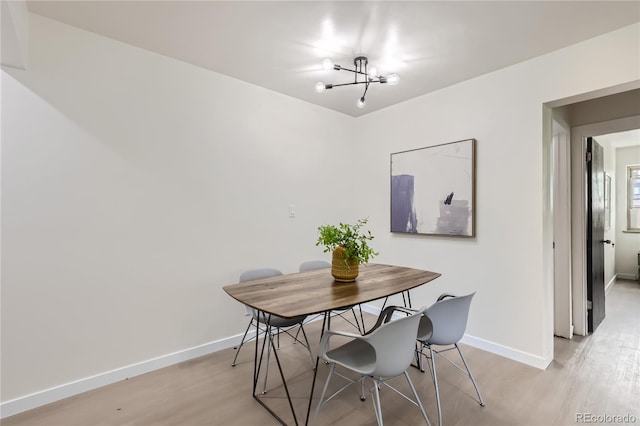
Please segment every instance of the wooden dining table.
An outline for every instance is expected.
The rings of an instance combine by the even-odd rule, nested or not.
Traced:
[[[269,315],[289,318],[324,313],[323,333],[331,311],[365,303],[397,294],[408,294],[409,290],[427,283],[439,277],[440,273],[400,266],[380,264],[360,265],[360,274],[354,282],[344,283],[335,281],[328,268],[289,274],[228,285],[223,288],[227,294],[236,300],[258,311],[264,318],[266,324]],[[253,397],[282,424],[287,424],[255,393],[265,344],[267,340],[272,347],[294,419],[294,424],[299,424],[273,340],[269,339],[263,340],[263,349],[259,352],[258,339],[256,339],[254,362],[254,376]],[[316,366],[307,409],[305,424],[308,424],[319,358],[316,358]],[[260,324],[256,324],[256,335]],[[405,298],[405,304],[411,304]]]

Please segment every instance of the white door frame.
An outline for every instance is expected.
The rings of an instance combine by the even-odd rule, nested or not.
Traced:
[[[626,131],[640,128],[640,115],[614,120],[571,128],[572,204],[572,271],[573,284],[572,289],[572,296],[574,333],[580,335],[587,335],[587,304],[586,249],[586,172],[585,161],[587,137],[594,137],[606,134]]]
[[[554,264],[554,335],[569,339],[573,338],[572,299],[571,242],[571,178],[570,155],[571,151],[570,140],[570,126],[555,116],[552,123],[553,183],[552,212],[553,216]]]

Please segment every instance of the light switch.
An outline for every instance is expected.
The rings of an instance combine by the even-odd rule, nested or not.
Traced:
[[[296,216],[295,205],[291,204],[288,207],[289,214],[289,218],[295,218]]]

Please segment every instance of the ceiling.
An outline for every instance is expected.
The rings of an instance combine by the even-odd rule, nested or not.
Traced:
[[[630,130],[631,131],[620,132],[597,136],[596,138],[598,142],[610,144],[614,148],[621,148],[633,146],[640,146],[640,129]]]
[[[343,113],[353,116],[359,116],[570,45],[640,21],[640,1],[498,1],[494,2],[476,1],[391,1],[387,2],[351,1],[47,1],[27,2],[30,11],[93,32]],[[398,73],[401,79],[397,86],[375,84],[368,89],[366,108],[358,109],[355,103],[365,89],[362,85],[337,88],[319,94],[313,89],[316,82],[339,84],[353,81],[353,74],[342,71],[323,71],[320,61],[329,57],[336,63],[352,69],[354,56],[365,55],[381,74]]]

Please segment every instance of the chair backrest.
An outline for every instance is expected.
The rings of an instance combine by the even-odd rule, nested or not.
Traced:
[[[319,269],[330,268],[331,266],[332,265],[328,262],[323,260],[314,260],[310,261],[307,261],[300,264],[299,268],[299,272],[303,272],[313,270]]]
[[[363,336],[362,339],[368,342],[374,349],[376,353],[376,361],[374,369],[369,375],[380,377],[392,377],[403,373],[409,366],[413,359],[415,348],[415,341],[420,319],[422,316],[422,310],[416,313],[384,324],[370,334]]]
[[[248,270],[242,273],[239,278],[239,283],[250,281],[266,278],[283,275],[282,272],[274,268],[262,268],[256,269]],[[257,319],[258,317],[257,312],[249,306],[245,305],[245,309],[247,313],[251,315]]]
[[[446,298],[435,303],[424,311],[424,315],[431,321],[432,327],[432,334],[428,341],[429,343],[439,345],[448,345],[456,343],[462,338],[466,329],[470,305],[475,292],[468,295]]]

